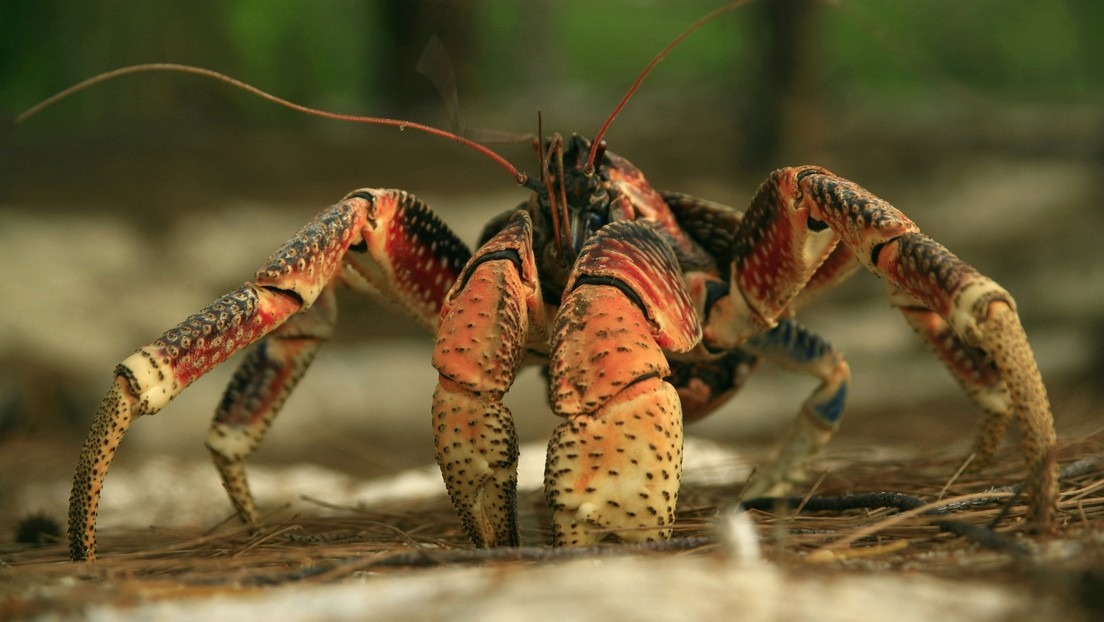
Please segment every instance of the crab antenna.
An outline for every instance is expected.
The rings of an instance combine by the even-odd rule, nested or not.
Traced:
[[[539,109],[537,112],[538,118],[538,134],[533,140],[533,146],[538,156],[538,160],[542,166],[536,180],[530,177],[523,184],[527,189],[538,192],[545,188],[544,181],[544,171],[543,164],[545,157],[543,142],[543,133],[542,114]]]
[[[543,122],[542,113],[539,109],[537,113],[538,117],[538,134],[535,142],[539,161],[544,162],[545,156],[544,148],[543,144],[544,140],[543,133]],[[543,182],[544,178],[544,170],[542,166],[540,175],[541,177],[540,181]]]
[[[50,106],[84,89],[125,75],[147,72],[176,72],[197,75],[220,81],[248,92],[266,100],[305,114],[334,120],[396,127],[400,130],[410,129],[445,138],[469,147],[484,155],[506,170],[519,185],[525,185],[528,180],[528,175],[520,171],[504,158],[487,147],[460,135],[420,123],[388,118],[334,113],[301,105],[276,96],[251,85],[216,71],[194,66],[174,63],[153,63],[127,66],[100,74],[68,88],[33,106],[16,117],[16,122],[21,123]]]
[[[548,201],[556,249],[564,249],[564,241],[561,235],[561,228],[560,224],[561,216],[559,206],[555,204],[556,198],[552,184],[552,178],[550,171],[551,152],[545,152],[543,144],[543,126],[542,113],[538,110],[538,136],[536,144],[540,167],[539,180],[534,189],[538,191],[544,190]]]
[[[692,24],[666,46],[656,55],[639,75],[629,89],[609,116],[593,139],[588,159],[584,170],[586,174],[593,174],[596,156],[599,150],[597,147],[601,142],[609,127],[656,65],[665,58],[668,53],[698,29],[719,16],[751,2],[753,0],[735,0],[728,4],[715,9]]]

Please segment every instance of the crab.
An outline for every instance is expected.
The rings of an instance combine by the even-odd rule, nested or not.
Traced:
[[[97,509],[105,476],[132,421],[161,411],[180,391],[237,352],[247,350],[217,407],[206,444],[239,518],[252,527],[262,519],[248,486],[245,464],[335,325],[335,290],[341,287],[393,301],[437,338],[431,362],[440,374],[431,404],[433,439],[445,486],[466,533],[479,548],[520,544],[516,514],[518,444],[512,414],[502,401],[523,364],[545,366],[552,412],[563,419],[549,441],[544,482],[556,546],[590,545],[613,535],[624,541],[649,541],[671,537],[682,469],[683,426],[716,410],[736,393],[760,360],[776,362],[820,381],[802,405],[774,463],[756,472],[746,496],[783,494],[804,480],[812,462],[839,427],[852,372],[839,350],[797,321],[796,311],[863,267],[884,280],[889,301],[931,347],[985,416],[974,450],[973,467],[986,464],[1013,416],[1021,427],[1032,523],[1045,530],[1052,519],[1057,494],[1054,426],[1046,391],[1012,297],[1006,290],[927,236],[902,212],[857,184],[816,165],[781,168],[767,176],[744,211],[683,194],[654,190],[631,162],[607,150],[603,130],[593,139],[556,135],[535,141],[541,168],[535,179],[508,167],[529,198],[491,221],[471,249],[421,200],[401,189],[362,188],[320,212],[268,259],[253,277],[120,362],[81,451],[70,498],[68,540],[73,560],[94,560]],[[406,128],[426,129],[418,124],[376,119]],[[461,137],[432,130],[485,151]]]

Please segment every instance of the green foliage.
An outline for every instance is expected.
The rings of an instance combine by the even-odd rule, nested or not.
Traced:
[[[232,53],[237,60],[239,74],[251,82],[289,99],[317,106],[349,109],[365,97],[366,78],[375,70],[367,61],[372,44],[378,37],[372,15],[365,3],[347,2],[338,10],[328,11],[315,10],[314,3],[302,0],[237,0],[223,5],[222,13],[232,44]],[[283,114],[268,104],[255,106],[257,113],[278,118]]]
[[[931,94],[940,83],[957,85],[1013,100],[1040,101],[1086,96],[1092,92],[1099,96],[1104,85],[1099,59],[1090,59],[1089,47],[1096,36],[1085,27],[1093,22],[1104,26],[1104,4],[1095,2],[1040,2],[997,0],[973,0],[966,2],[902,2],[849,2],[825,15],[825,36],[832,63],[831,76],[841,77],[869,91],[911,96]]]
[[[395,58],[381,41],[381,0],[251,0],[175,2],[171,0],[119,1],[3,0],[0,11],[0,109],[12,114],[75,82],[105,70],[132,63],[162,61],[194,63],[230,73],[286,97],[311,105],[366,113],[379,109],[389,98],[383,70],[399,63],[398,71],[413,71],[413,60]],[[1031,102],[1101,98],[1104,91],[1099,25],[1104,24],[1104,3],[1088,0],[1042,2],[1023,0],[849,0],[817,6],[817,83],[811,86],[822,96],[855,96],[937,101],[948,94],[948,86],[989,97]],[[473,69],[459,90],[502,99],[533,88],[586,90],[613,102],[643,67],[676,33],[715,6],[713,2],[549,0],[528,3],[509,0],[459,0],[474,10],[473,59],[464,59]],[[759,7],[738,10],[701,30],[660,65],[647,87],[672,91],[710,88],[732,93],[750,90],[766,37]],[[175,76],[140,76],[129,86],[104,86],[69,101],[53,120],[72,119],[72,129],[95,123],[125,123],[137,117],[161,118],[193,98],[218,110],[207,114],[274,122],[304,122],[257,101]]]

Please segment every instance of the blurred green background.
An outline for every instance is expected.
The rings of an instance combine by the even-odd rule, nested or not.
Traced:
[[[298,102],[340,111],[399,116],[447,126],[439,95],[414,68],[431,35],[441,37],[455,70],[463,121],[512,132],[533,132],[536,110],[544,110],[555,129],[591,133],[648,59],[685,26],[716,6],[717,2],[541,0],[467,0],[410,2],[402,0],[197,0],[192,2],[96,0],[78,2],[3,0],[0,11],[0,109],[13,114],[70,85],[110,68],[142,62],[183,62],[216,69]],[[704,100],[714,104],[709,119],[720,128],[735,125],[758,146],[749,162],[768,162],[788,145],[786,106],[817,110],[826,125],[840,109],[892,104],[911,111],[931,105],[943,110],[1001,105],[1104,105],[1104,4],[1093,0],[839,1],[790,0],[753,3],[698,32],[658,68],[640,98],[667,96],[672,110],[684,94],[688,111]],[[135,77],[82,94],[33,122],[35,131],[81,135],[142,133],[141,124],[224,123],[255,127],[304,125],[312,121],[219,86],[175,75]],[[563,96],[576,105],[585,92],[587,124],[580,127],[558,127],[567,112],[556,107]]]

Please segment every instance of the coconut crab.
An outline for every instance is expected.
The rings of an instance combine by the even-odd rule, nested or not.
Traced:
[[[890,301],[934,350],[987,416],[975,450],[983,464],[1014,414],[1021,425],[1035,521],[1045,527],[1054,504],[1053,423],[1041,377],[1009,293],[924,234],[896,208],[852,182],[814,165],[779,169],[760,186],[745,213],[682,194],[656,192],[632,164],[605,149],[603,128],[594,139],[553,136],[538,143],[541,173],[536,179],[511,171],[531,194],[526,202],[489,223],[473,252],[422,202],[405,191],[369,188],[354,191],[316,217],[270,257],[252,280],[229,292],[120,363],[81,453],[70,500],[69,537],[73,559],[95,558],[95,518],[104,477],[132,420],[161,410],[189,384],[239,350],[249,348],[215,414],[207,445],[241,520],[256,526],[261,519],[247,485],[244,464],[334,326],[334,289],[342,286],[391,298],[437,337],[433,360],[440,379],[432,401],[434,441],[446,487],[468,534],[478,546],[518,545],[515,502],[517,445],[510,411],[501,403],[521,364],[547,363],[552,410],[565,419],[550,441],[545,483],[557,545],[589,544],[616,530],[625,541],[669,537],[678,496],[683,423],[703,417],[731,397],[759,358],[777,361],[818,379],[821,383],[804,403],[776,461],[750,484],[748,495],[780,493],[802,479],[810,462],[838,427],[851,373],[845,360],[828,342],[798,324],[793,314],[809,301],[863,267],[886,280]]]

